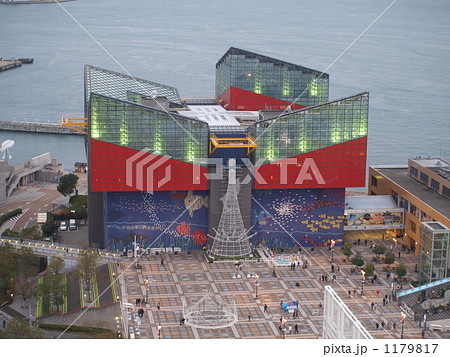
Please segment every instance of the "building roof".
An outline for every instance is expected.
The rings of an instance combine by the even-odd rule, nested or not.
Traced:
[[[441,214],[450,219],[450,200],[429,188],[424,184],[411,177],[407,167],[396,167],[398,168],[391,167],[385,168],[377,166],[370,166],[392,181]]]
[[[241,124],[220,105],[188,105],[189,111],[180,111],[181,115],[191,118],[195,118],[202,121],[207,123],[211,126],[240,126]]]
[[[443,168],[450,168],[450,164],[439,158],[430,158],[432,157],[425,158],[417,157],[410,160],[412,161],[423,167],[430,168],[438,168],[436,169]]]
[[[324,78],[329,78],[329,74],[316,70],[301,66],[291,63],[283,61],[270,57],[258,54],[248,51],[240,49],[234,47],[230,47],[229,49],[216,64],[216,68],[218,68],[226,58],[230,55],[243,55],[247,58],[253,58],[257,59],[261,62],[268,62],[278,64],[290,68],[297,70],[301,70],[302,72],[320,75]]]
[[[346,196],[345,201],[345,209],[353,210],[366,209],[364,210],[377,209],[386,209],[386,210],[398,208],[396,203],[392,196],[386,195],[375,195],[371,196]]]
[[[358,94],[347,97],[342,98],[327,102],[312,106],[307,107],[292,111],[286,111],[285,109],[285,113],[280,115],[276,115],[273,117],[264,118],[257,121],[256,124],[272,121],[276,122],[279,118],[288,117],[298,113],[305,113],[305,114],[314,109],[316,109],[329,105],[340,105],[342,101],[343,102],[347,100],[356,98],[362,96],[360,97],[364,96],[368,98],[369,92],[365,91]]]
[[[448,228],[440,222],[424,222],[421,224],[425,225],[432,230],[449,230],[449,228]]]

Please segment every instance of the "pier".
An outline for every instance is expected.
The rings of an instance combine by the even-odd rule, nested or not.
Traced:
[[[37,121],[33,122],[21,121],[17,121],[0,121],[0,130],[10,131],[25,132],[44,133],[55,134],[78,135],[84,135],[81,132],[74,130],[65,127],[60,124],[47,122],[48,123],[40,123]]]
[[[17,60],[18,61],[12,60],[0,60],[0,72],[10,69],[22,66],[22,62]]]

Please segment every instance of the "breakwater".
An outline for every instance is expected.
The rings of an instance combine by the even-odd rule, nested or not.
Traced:
[[[63,126],[62,125],[48,122],[46,123],[41,123],[37,121],[33,122],[21,121],[0,121],[0,130],[8,131],[25,132],[45,133],[54,134],[79,135],[83,135],[82,133]]]

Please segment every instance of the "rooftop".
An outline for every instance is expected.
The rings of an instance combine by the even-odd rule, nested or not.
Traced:
[[[438,212],[450,219],[450,200],[429,188],[424,184],[418,181],[410,176],[407,167],[382,167],[370,166],[401,187]]]
[[[179,113],[184,116],[197,119],[207,123],[210,127],[213,126],[215,127],[224,126],[228,127],[233,126],[242,126],[239,120],[256,121],[259,115],[257,111],[249,111],[245,112],[239,111],[228,111],[218,104],[205,104],[206,100],[197,99],[197,103],[201,103],[203,104],[198,104],[191,102],[187,106],[188,110],[180,110]]]
[[[345,201],[345,209],[352,209],[357,210],[362,209],[366,210],[375,209],[396,209],[398,208],[396,203],[392,196],[386,195],[385,196],[381,195],[374,196],[346,196]]]

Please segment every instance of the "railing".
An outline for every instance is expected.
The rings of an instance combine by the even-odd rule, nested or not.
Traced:
[[[65,257],[78,258],[79,254],[83,249],[74,246],[62,244],[58,244],[40,241],[32,240],[28,240],[17,238],[2,236],[1,235],[0,244],[3,244],[9,243],[15,248],[25,247],[30,248],[37,253],[41,253],[45,255],[61,255]],[[120,259],[120,254],[114,253],[104,250],[97,249],[99,256],[100,260],[112,261],[114,262]]]

